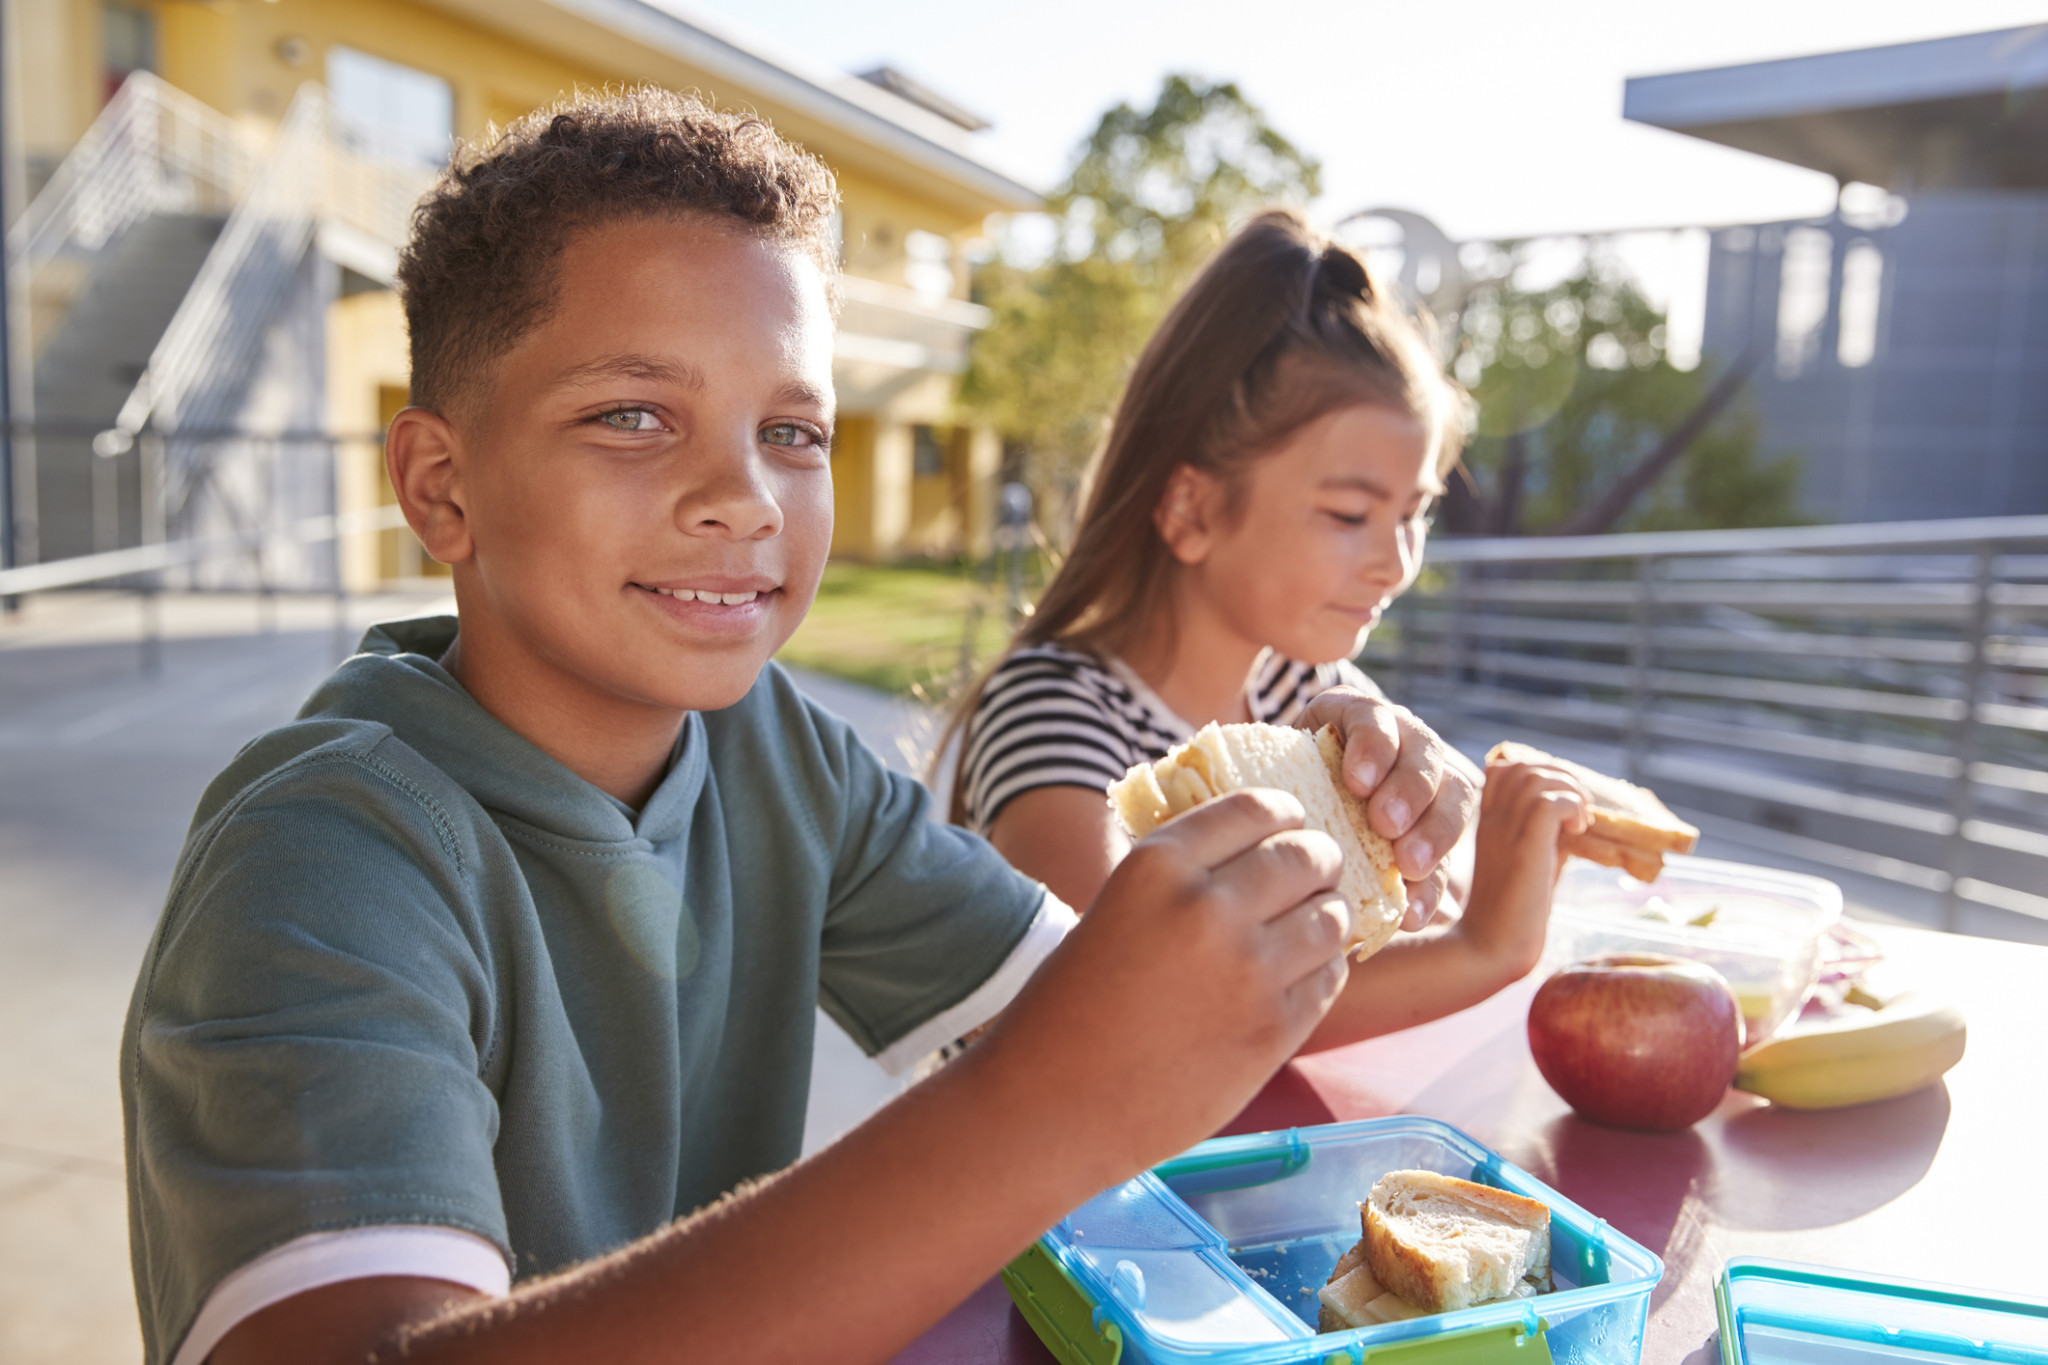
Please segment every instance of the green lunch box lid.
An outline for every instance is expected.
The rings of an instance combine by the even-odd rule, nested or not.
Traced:
[[[1461,1132],[1432,1119],[1401,1116],[1212,1140],[1100,1195],[1070,1214],[1003,1271],[1003,1281],[1021,1314],[1062,1365],[1365,1365],[1550,1365],[1550,1361],[1637,1365],[1650,1294],[1663,1271],[1658,1257]],[[1432,1169],[1540,1200],[1550,1207],[1554,1293],[1340,1332],[1317,1333],[1315,1291],[1360,1234],[1358,1203],[1388,1170]]]
[[[1900,1361],[1931,1365],[1987,1361],[2010,1365],[2048,1365],[2048,1301],[1995,1295],[1971,1289],[1758,1258],[1730,1259],[1715,1287],[1723,1365],[1871,1365]]]

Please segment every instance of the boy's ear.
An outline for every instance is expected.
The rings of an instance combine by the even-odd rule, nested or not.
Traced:
[[[1183,463],[1174,470],[1153,514],[1155,527],[1170,553],[1183,564],[1194,565],[1205,560],[1214,543],[1219,507],[1220,483],[1213,475]]]
[[[428,554],[439,563],[452,565],[471,557],[473,543],[464,507],[458,457],[461,447],[461,434],[441,415],[420,407],[406,407],[393,420],[386,437],[386,462],[389,479],[408,523]]]

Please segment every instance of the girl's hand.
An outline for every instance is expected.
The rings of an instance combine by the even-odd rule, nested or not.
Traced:
[[[1477,770],[1408,710],[1353,688],[1337,686],[1311,700],[1297,724],[1313,731],[1332,724],[1344,746],[1343,778],[1351,791],[1365,801],[1371,827],[1394,844],[1396,864],[1409,884],[1409,907],[1401,927],[1414,931],[1429,922],[1443,898],[1448,875],[1443,860],[1468,827],[1479,807]]]
[[[1553,893],[1564,860],[1558,846],[1562,833],[1582,833],[1590,822],[1590,803],[1579,780],[1564,770],[1540,764],[1494,762],[1487,767],[1477,836],[1474,885],[1457,931],[1499,969],[1503,983],[1527,974],[1541,957]]]

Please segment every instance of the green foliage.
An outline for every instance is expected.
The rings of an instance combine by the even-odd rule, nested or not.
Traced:
[[[1081,147],[1068,179],[1047,202],[1055,237],[1050,259],[1026,266],[998,258],[976,270],[975,297],[996,313],[992,326],[977,336],[961,391],[962,404],[1027,449],[1027,479],[1038,486],[1041,502],[1070,490],[1101,435],[1132,363],[1177,293],[1240,218],[1267,204],[1308,201],[1319,191],[1319,165],[1271,127],[1235,85],[1169,75],[1151,110],[1112,107]]]
[[[1593,251],[1582,266],[1557,283],[1535,289],[1516,283],[1529,270],[1525,248],[1509,243],[1479,270],[1480,279],[1459,318],[1455,371],[1471,392],[1479,415],[1464,461],[1480,494],[1455,530],[1509,533],[1557,529],[1628,472],[1699,405],[1719,373],[1712,363],[1681,372],[1667,360],[1664,320],[1612,261]],[[1649,530],[1793,524],[1799,522],[1797,457],[1761,458],[1754,415],[1739,398],[1691,444],[1675,468],[1655,482],[1615,529]]]

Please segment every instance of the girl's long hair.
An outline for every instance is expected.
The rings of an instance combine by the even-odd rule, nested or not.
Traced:
[[[1072,547],[1032,613],[1019,625],[1007,652],[1053,642],[1088,651],[1126,644],[1143,628],[1172,630],[1163,613],[1175,562],[1155,526],[1154,515],[1177,468],[1187,465],[1233,483],[1251,462],[1305,424],[1338,409],[1364,403],[1394,407],[1415,416],[1428,430],[1440,471],[1454,461],[1462,444],[1459,396],[1415,323],[1382,291],[1357,253],[1316,233],[1296,211],[1271,209],[1250,220],[1203,269],[1146,344],[1124,389],[1105,442],[1091,462]],[[980,702],[991,668],[960,693],[933,759],[936,766],[958,736],[949,818],[966,821],[967,725]]]

